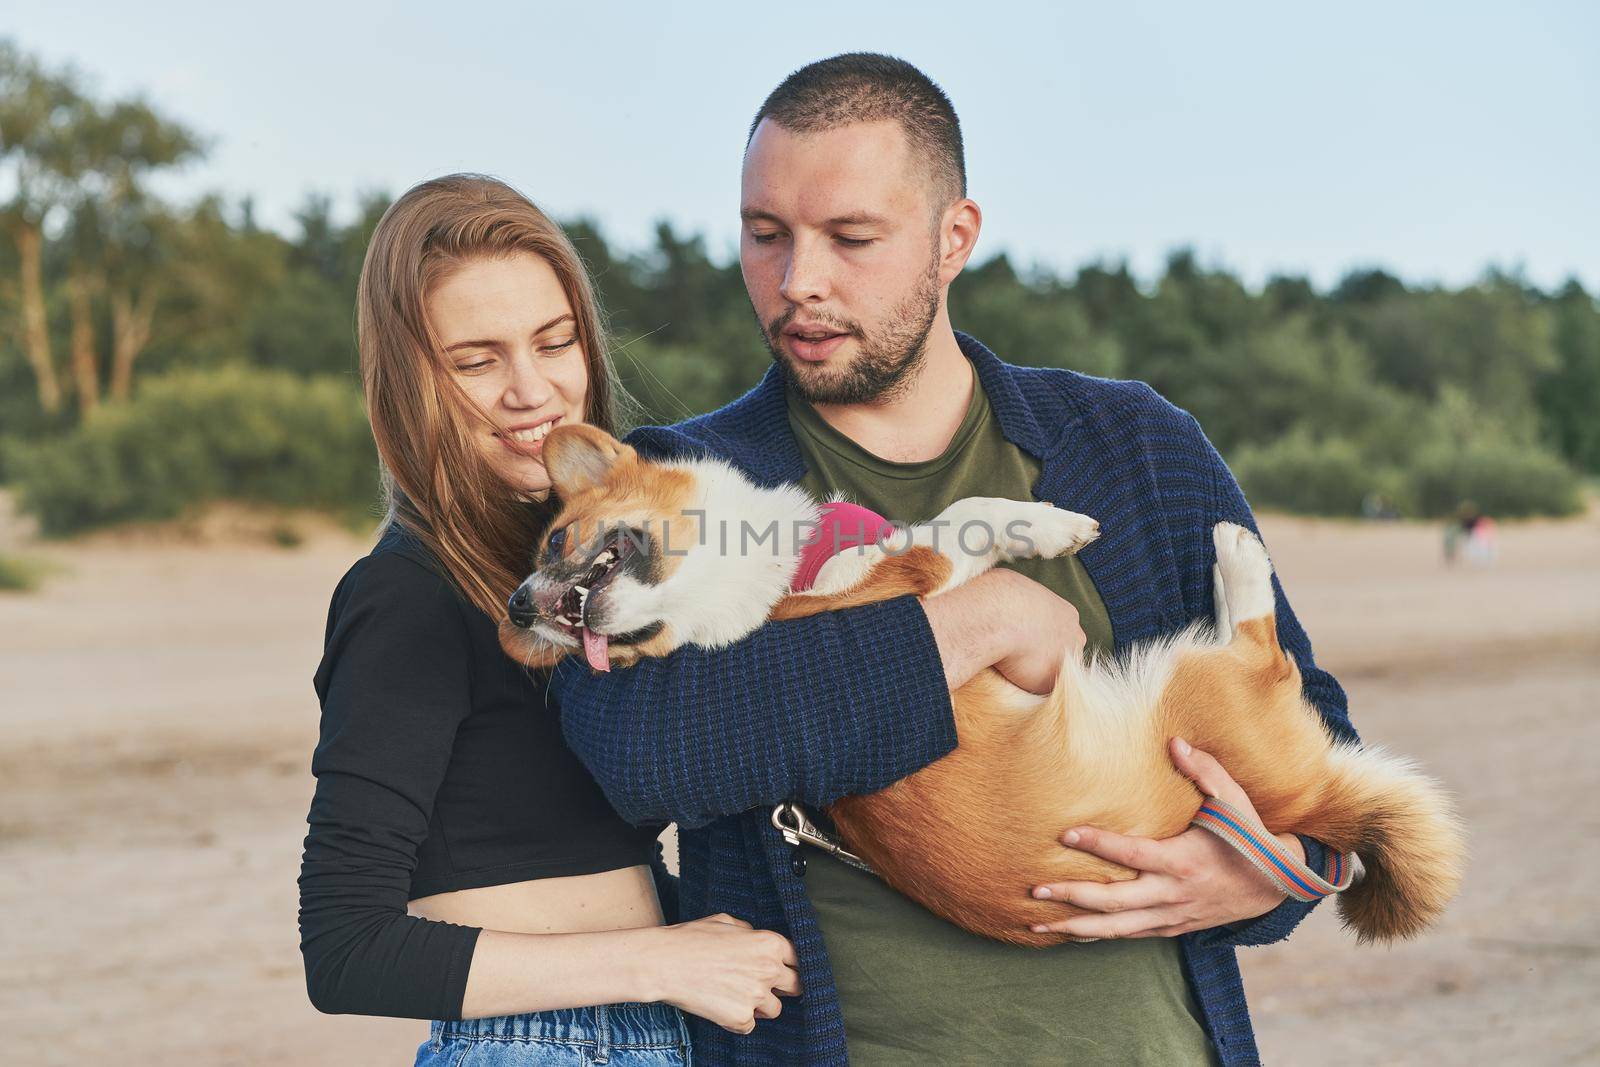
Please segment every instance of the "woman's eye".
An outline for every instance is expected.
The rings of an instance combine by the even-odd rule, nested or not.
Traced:
[[[541,351],[552,355],[561,353],[571,348],[577,343],[576,337],[553,345],[541,347]]]
[[[492,360],[483,360],[476,362],[456,365],[456,369],[461,372],[471,372],[481,370],[488,367],[492,364]]]

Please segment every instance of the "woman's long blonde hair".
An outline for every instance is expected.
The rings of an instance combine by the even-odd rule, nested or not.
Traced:
[[[608,356],[598,302],[581,259],[563,231],[526,197],[499,180],[475,174],[456,174],[419,183],[391,205],[377,225],[367,251],[358,288],[357,322],[360,363],[368,412],[383,469],[388,522],[402,524],[427,547],[470,602],[498,620],[510,595],[526,575],[534,543],[550,509],[528,503],[492,469],[476,442],[487,418],[460,388],[426,317],[426,300],[432,288],[467,261],[526,253],[537,255],[552,267],[572,308],[588,374],[585,421],[615,434],[616,384]]]

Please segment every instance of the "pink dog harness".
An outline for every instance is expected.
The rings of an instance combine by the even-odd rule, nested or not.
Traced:
[[[816,526],[801,547],[798,567],[791,582],[791,592],[803,592],[811,589],[822,567],[831,559],[846,549],[860,548],[878,543],[894,531],[895,526],[871,510],[845,501],[834,501],[821,505]]]

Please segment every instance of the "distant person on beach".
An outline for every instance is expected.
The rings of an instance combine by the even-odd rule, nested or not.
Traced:
[[[1458,557],[1464,558],[1468,563],[1479,566],[1489,566],[1497,559],[1497,528],[1494,520],[1482,512],[1475,503],[1469,500],[1462,503],[1445,527],[1443,539],[1444,560],[1447,565],[1453,565]]]
[[[460,174],[423,183],[395,201],[375,230],[363,268],[358,299],[359,347],[367,404],[388,490],[388,514],[378,545],[351,568],[334,592],[315,688],[322,702],[321,736],[311,763],[316,780],[299,882],[301,943],[310,998],[321,1011],[435,1020],[417,1064],[460,1064],[469,1053],[501,1066],[588,1062],[647,1067],[688,1064],[690,1039],[680,1008],[739,1032],[780,1013],[779,996],[799,993],[794,950],[784,937],[722,914],[671,927],[675,887],[660,864],[659,825],[629,826],[566,746],[544,676],[531,675],[501,652],[496,627],[552,512],[541,442],[553,425],[583,421],[614,431],[612,374],[591,284],[569,240],[533,203],[498,181]]]

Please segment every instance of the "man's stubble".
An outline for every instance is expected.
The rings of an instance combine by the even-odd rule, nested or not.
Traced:
[[[787,385],[800,398],[812,404],[847,405],[885,402],[907,388],[913,374],[925,359],[928,338],[939,310],[938,257],[936,253],[911,294],[891,312],[882,328],[869,336],[856,321],[818,318],[828,328],[848,334],[856,340],[858,352],[848,366],[828,374],[828,367],[797,366],[781,349],[781,333],[793,320],[799,308],[792,306],[769,324],[760,323],[763,339],[784,376]]]

